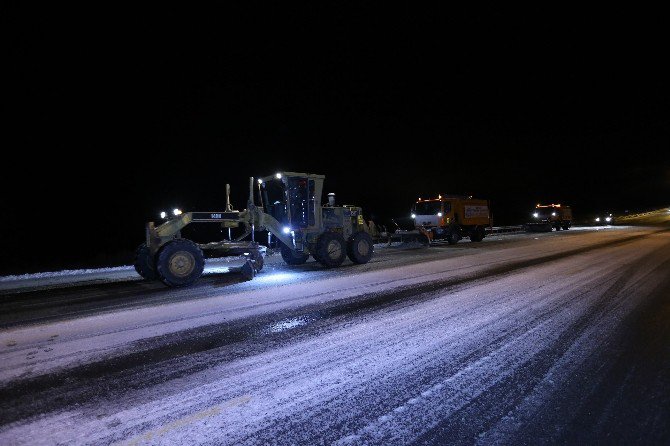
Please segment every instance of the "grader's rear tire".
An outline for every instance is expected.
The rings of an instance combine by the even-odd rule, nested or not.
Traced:
[[[161,281],[167,285],[173,287],[179,287],[188,286],[194,283],[202,274],[204,267],[204,256],[202,250],[192,241],[185,239],[176,239],[164,245],[159,251],[157,257],[157,271]]]
[[[139,275],[145,279],[150,280],[156,280],[158,276],[156,269],[156,263],[154,258],[151,254],[149,249],[144,242],[137,248],[135,253],[134,268]]]
[[[373,257],[374,245],[371,236],[365,232],[358,232],[352,236],[347,245],[347,255],[351,261],[357,264],[365,264]]]
[[[325,232],[318,238],[316,249],[316,257],[321,264],[326,267],[336,267],[342,264],[346,255],[346,244],[341,234],[333,232]]]
[[[282,244],[280,250],[282,258],[287,264],[292,265],[301,265],[305,263],[308,259],[309,255],[297,253],[292,250],[284,244]]]

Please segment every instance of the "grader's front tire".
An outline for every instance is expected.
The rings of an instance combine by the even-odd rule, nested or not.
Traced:
[[[159,250],[156,261],[158,274],[161,280],[167,285],[173,287],[179,287],[188,286],[194,283],[202,274],[204,267],[204,256],[201,249],[192,241],[185,239],[176,239],[167,243]]]
[[[359,264],[364,264],[369,262],[373,255],[374,245],[371,236],[365,232],[358,232],[352,236],[347,245],[347,255],[352,262]]]
[[[151,254],[149,249],[144,242],[137,248],[135,253],[134,268],[139,275],[145,279],[150,280],[156,280],[158,276],[156,269],[156,263],[154,258]]]
[[[325,232],[318,238],[316,249],[317,256],[316,257],[321,264],[326,267],[336,267],[342,264],[346,256],[346,244],[341,234],[333,232]]]

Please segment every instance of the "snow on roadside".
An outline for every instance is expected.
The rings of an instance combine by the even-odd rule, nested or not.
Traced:
[[[45,288],[53,288],[96,283],[108,283],[126,281],[138,281],[143,280],[136,272],[133,266],[119,266],[117,267],[85,269],[56,271],[19,275],[0,276],[0,292],[21,290],[30,291]],[[229,272],[232,268],[242,266],[245,257],[240,256],[206,259],[204,274],[217,274]]]

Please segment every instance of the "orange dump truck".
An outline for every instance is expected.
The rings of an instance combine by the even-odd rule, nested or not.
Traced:
[[[430,241],[437,240],[445,240],[450,244],[455,244],[464,237],[469,237],[471,241],[476,242],[482,241],[486,234],[486,227],[492,224],[488,200],[475,199],[470,196],[441,195],[436,199],[419,199],[412,208],[412,216],[416,228],[426,235]]]

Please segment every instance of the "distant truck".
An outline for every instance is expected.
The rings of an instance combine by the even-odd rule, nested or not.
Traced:
[[[481,199],[475,199],[470,196],[448,195],[439,195],[437,199],[417,200],[412,209],[412,216],[416,228],[426,235],[430,241],[437,240],[445,240],[451,245],[455,244],[464,237],[469,237],[472,242],[481,242],[486,234],[486,227],[492,225],[488,201]]]
[[[549,204],[547,205],[537,204],[533,212],[531,221],[526,224],[526,229],[532,231],[537,231],[541,230],[550,231],[554,228],[558,231],[562,230],[568,230],[572,224],[572,212],[570,206],[567,206],[559,204]]]

